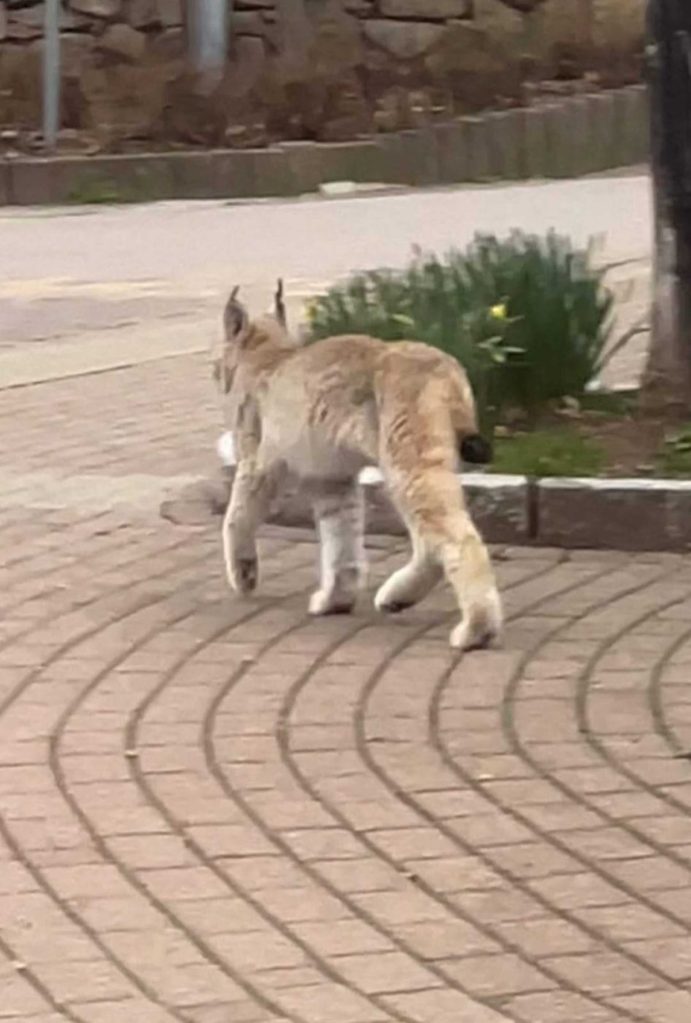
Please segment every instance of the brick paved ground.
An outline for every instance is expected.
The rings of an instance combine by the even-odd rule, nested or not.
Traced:
[[[206,470],[218,426],[202,361],[185,358],[126,371],[3,393],[0,420],[0,1018],[30,1023],[500,1023],[687,1023],[691,1016],[691,687],[691,560],[679,557],[507,550],[496,554],[510,619],[505,650],[456,658],[445,647],[451,604],[443,591],[399,620],[380,621],[366,608],[350,620],[306,621],[304,595],[313,582],[314,546],[309,535],[268,530],[264,543],[264,581],[259,599],[242,605],[229,597],[222,582],[216,529],[178,529],[156,517],[156,504],[171,483]],[[399,546],[385,539],[371,544],[374,584],[402,558]]]

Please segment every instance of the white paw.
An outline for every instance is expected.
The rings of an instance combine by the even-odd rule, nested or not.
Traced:
[[[230,585],[233,590],[240,595],[247,595],[255,590],[258,582],[258,562],[256,557],[241,558],[234,559],[231,570],[228,575]]]
[[[309,614],[313,616],[318,616],[342,614],[348,614],[352,612],[355,604],[355,597],[343,594],[333,591],[317,590],[311,597],[309,603]]]
[[[450,635],[450,646],[454,649],[461,651],[469,651],[487,648],[494,641],[494,635],[485,628],[473,627],[468,623],[463,621],[453,629]]]
[[[452,631],[450,637],[450,646],[455,649],[466,651],[486,648],[494,644],[501,638],[502,628],[502,614],[500,598],[495,590],[487,600],[484,605],[473,609]]]
[[[465,650],[469,648],[469,632],[470,634],[469,624],[464,620],[455,627],[451,632],[449,641],[451,648],[458,650]]]
[[[217,442],[217,453],[223,465],[227,467],[235,466],[237,462],[235,450],[234,440],[232,432],[227,431],[220,436]]]
[[[376,610],[381,613],[390,614],[396,614],[404,610],[413,605],[414,601],[406,599],[404,599],[404,588],[401,584],[401,579],[398,571],[386,581],[382,585],[377,592],[374,599],[374,605]]]
[[[393,615],[398,614],[414,606],[415,601],[400,601],[386,595],[382,596],[379,592],[375,597],[374,605],[376,610],[380,613],[384,614]]]
[[[387,596],[388,582],[385,582],[377,591],[374,598],[374,607],[379,612],[386,612],[388,604]]]
[[[375,486],[384,482],[384,477],[380,469],[374,466],[369,466],[362,469],[358,478],[358,482],[363,486]]]

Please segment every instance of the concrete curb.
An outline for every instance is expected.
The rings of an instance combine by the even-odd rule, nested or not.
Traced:
[[[683,551],[691,548],[691,482],[661,479],[578,479],[558,478],[531,480],[525,477],[469,473],[463,476],[464,490],[473,519],[487,541],[491,543],[550,546],[574,549],[615,549],[631,551]],[[176,498],[161,505],[161,516],[180,525],[202,525],[223,514],[229,496],[233,471],[225,468],[215,480],[196,482]],[[365,485],[368,533],[404,535],[405,529],[382,484]],[[310,502],[304,493],[294,490],[285,494],[269,518],[271,524],[304,528],[313,524]]]
[[[581,97],[571,97],[545,106],[486,113],[424,128],[341,143],[325,144],[307,142],[285,143],[263,149],[48,158],[6,158],[0,162],[0,205],[26,205],[190,199],[240,199],[294,196],[315,192],[321,184],[335,180],[417,186],[572,177],[645,163],[649,154],[647,90],[639,85]]]

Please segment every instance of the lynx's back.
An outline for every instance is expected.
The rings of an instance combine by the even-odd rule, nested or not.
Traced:
[[[271,427],[271,442],[297,454],[293,470],[308,472],[308,462],[313,462],[309,475],[321,469],[326,473],[331,452],[340,451],[350,470],[356,471],[358,466],[381,461],[381,431],[391,432],[408,451],[409,458],[429,458],[433,451],[446,462],[457,457],[458,446],[463,437],[477,432],[475,409],[472,393],[464,371],[453,358],[419,342],[385,342],[362,335],[345,335],[321,340],[293,352],[273,370],[262,399],[262,417]]]

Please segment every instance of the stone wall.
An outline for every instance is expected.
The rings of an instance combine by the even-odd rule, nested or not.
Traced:
[[[169,145],[257,147],[280,139],[338,141],[376,132],[397,131],[491,107],[504,108],[538,102],[545,92],[586,91],[640,80],[645,0],[232,0],[229,61],[222,77],[207,81],[192,74],[186,63],[185,0],[64,0],[61,21],[63,64],[62,120],[66,143],[112,151],[164,147]],[[0,0],[0,124],[5,136],[29,144],[40,123],[42,3],[31,0]]]

